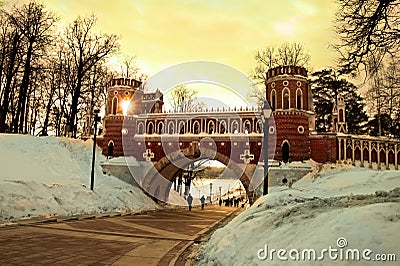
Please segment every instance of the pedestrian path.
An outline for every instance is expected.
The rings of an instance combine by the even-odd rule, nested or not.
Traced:
[[[0,265],[127,265],[173,265],[178,255],[188,246],[222,219],[231,214],[236,209],[216,206],[210,206],[203,210],[195,208],[190,211],[181,209],[175,210],[163,210],[133,215],[67,221],[47,223],[34,223],[0,228]],[[86,218],[94,218],[90,216]]]

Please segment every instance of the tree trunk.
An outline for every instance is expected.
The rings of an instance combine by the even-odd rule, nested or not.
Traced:
[[[71,110],[69,122],[69,131],[70,135],[74,138],[76,138],[77,128],[76,117],[77,113],[78,101],[79,100],[82,83],[82,79],[79,75],[78,78],[78,80],[72,96]]]
[[[0,111],[0,133],[5,133],[6,129],[6,117],[8,112],[10,97],[12,80],[14,75],[14,70],[17,52],[18,52],[18,49],[20,38],[19,34],[15,34],[13,39],[13,43],[12,47],[13,47],[10,57],[10,59],[6,76],[6,82],[4,90],[4,94],[3,103],[1,106]]]
[[[26,57],[24,72],[23,78],[22,81],[20,88],[20,92],[18,102],[17,114],[16,118],[14,122],[14,132],[16,133],[23,132],[25,115],[26,102],[29,83],[31,66],[31,60],[33,48],[33,42],[30,42],[29,45]]]
[[[45,136],[47,136],[47,131],[49,120],[51,109],[52,104],[53,106],[53,97],[56,89],[55,86],[52,80],[51,84],[50,93],[48,101],[46,106],[45,117],[45,118],[43,126],[42,134]],[[56,126],[58,122],[59,121],[56,121]],[[56,134],[57,136],[57,132],[56,130]],[[59,114],[60,116],[60,113]]]

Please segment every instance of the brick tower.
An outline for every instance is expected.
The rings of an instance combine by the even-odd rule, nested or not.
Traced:
[[[132,128],[123,127],[124,119],[133,119],[136,115],[146,113],[158,113],[162,112],[163,104],[163,94],[158,89],[153,93],[144,93],[142,86],[142,82],[134,79],[118,78],[110,81],[107,91],[106,111],[104,119],[104,127],[105,131],[103,136],[99,138],[99,140],[103,149],[103,154],[110,156],[121,156],[125,154],[122,145],[122,135],[130,135],[133,137],[134,132],[136,132],[136,123],[127,123]]]
[[[313,108],[311,89],[307,80],[307,71],[305,68],[296,66],[285,66],[269,69],[266,75],[267,79],[266,84],[266,96],[269,103],[274,112],[273,113],[275,121],[275,127],[271,126],[269,129],[270,134],[276,131],[277,140],[276,143],[276,150],[275,159],[285,162],[306,160],[311,157],[310,142],[310,131],[313,131],[315,126],[315,116]]]

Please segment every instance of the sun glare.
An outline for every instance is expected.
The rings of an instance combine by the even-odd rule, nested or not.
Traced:
[[[274,27],[275,32],[279,34],[279,35],[288,36],[289,36],[293,35],[294,31],[294,23],[290,21],[282,21],[284,22],[277,23]]]
[[[127,115],[129,110],[131,106],[130,101],[126,100],[125,99],[122,103],[122,105],[123,115],[125,116]]]

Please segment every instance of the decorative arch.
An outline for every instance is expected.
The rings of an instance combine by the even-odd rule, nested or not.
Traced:
[[[115,141],[111,140],[109,141],[107,146],[108,146],[107,158],[113,157],[114,149],[114,142]]]
[[[363,150],[363,162],[367,162],[370,163],[369,153],[369,149],[366,147],[364,147]]]
[[[208,134],[214,134],[215,132],[215,124],[213,120],[210,120],[208,123],[207,127],[208,131]]]
[[[386,164],[386,153],[384,149],[380,149],[379,155],[380,159],[380,163],[384,165]]]
[[[171,180],[173,180],[184,165],[185,161],[189,158],[191,153],[190,148],[181,149],[182,156],[171,156],[174,158],[174,162],[169,161],[168,157],[166,156],[157,161],[153,169],[157,171],[152,171],[150,175],[146,176],[142,181],[143,187],[150,195],[154,195],[158,194],[158,198],[164,201],[167,201],[171,187]],[[253,189],[253,184],[251,184],[252,170],[248,171],[234,161],[233,161],[227,156],[217,151],[211,159],[216,160],[224,164],[232,170],[234,174],[238,176],[244,187],[251,203],[252,203],[254,199],[250,193],[250,189]],[[208,158],[207,156],[198,159]],[[212,151],[210,154],[214,154]]]
[[[147,128],[147,134],[153,134],[154,132],[154,124],[152,121],[148,123]]]
[[[193,126],[192,131],[193,129],[192,133],[195,134],[199,134],[200,132],[200,125],[199,120],[198,122],[197,120],[193,122]]]
[[[284,140],[282,143],[281,147],[282,151],[282,161],[286,163],[287,162],[289,161],[290,157],[290,144],[288,140]]]
[[[371,153],[371,163],[376,163],[378,162],[377,157],[378,159],[378,154],[376,148],[372,148]]]
[[[243,129],[244,133],[252,133],[252,131],[251,122],[247,119],[246,119],[243,124]]]
[[[343,109],[339,109],[339,122],[344,122],[344,113]]]
[[[351,145],[347,145],[346,148],[346,157],[347,159],[351,159],[352,157],[352,147]]]
[[[185,130],[185,124],[182,120],[180,123],[179,121],[179,127],[178,128],[179,134],[185,134],[186,133]]]
[[[237,121],[235,120],[236,121],[232,121],[231,126],[231,133],[235,134],[239,133],[239,125]]]
[[[157,132],[159,134],[163,134],[164,132],[164,121],[163,123],[162,121],[158,123]]]
[[[355,158],[353,158],[357,161],[361,161],[361,150],[359,146],[357,145],[355,145],[355,152],[354,150]]]
[[[221,134],[225,134],[226,132],[226,122],[223,120],[222,120],[219,125],[219,133]]]
[[[390,149],[389,148],[388,157],[388,163],[394,165],[395,165],[395,155],[394,150]]]
[[[117,114],[118,104],[118,98],[115,96],[114,95],[112,102],[112,106],[111,111],[112,109],[112,114],[115,115]]]
[[[282,108],[285,109],[289,109],[290,107],[290,92],[288,88],[286,86],[285,88],[282,92]]]
[[[301,89],[299,87],[296,91],[296,109],[300,109],[299,110],[303,109],[303,93]]]
[[[346,143],[345,145],[345,140],[340,140],[339,138],[340,153],[340,157],[342,161],[345,157],[344,157],[346,150],[345,152],[345,147]]]
[[[138,134],[143,134],[144,132],[144,126],[143,122],[139,122],[138,125]]]
[[[272,110],[275,110],[276,108],[276,90],[274,89],[271,91],[270,100]]]
[[[168,124],[168,133],[170,134],[174,134],[174,122],[170,121]]]
[[[263,124],[261,120],[258,120],[256,124],[256,133],[263,133]]]

